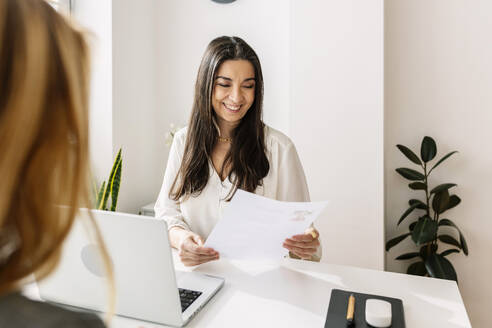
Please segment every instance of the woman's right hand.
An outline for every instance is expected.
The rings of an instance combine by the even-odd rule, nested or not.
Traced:
[[[193,266],[205,263],[211,261],[219,259],[219,253],[213,249],[208,247],[203,247],[203,240],[198,234],[188,231],[183,237],[178,248],[179,250],[179,256],[182,262],[186,266]]]

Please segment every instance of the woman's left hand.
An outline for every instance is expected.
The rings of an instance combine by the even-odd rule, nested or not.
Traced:
[[[304,234],[296,235],[286,239],[283,244],[283,247],[287,249],[295,255],[303,259],[312,259],[313,255],[315,255],[320,245],[319,239],[319,234],[317,230],[313,228],[309,228]]]

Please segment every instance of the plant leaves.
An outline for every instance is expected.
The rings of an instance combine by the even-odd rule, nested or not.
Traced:
[[[461,199],[456,195],[451,195],[449,198],[449,204],[446,210],[448,210],[457,206],[461,201]]]
[[[116,210],[118,197],[120,186],[121,179],[122,163],[122,157],[120,156],[119,160],[116,167],[115,174],[113,175],[113,179],[111,182],[111,199],[112,201],[110,211],[115,211]]]
[[[449,193],[447,189],[444,189],[444,190],[438,193],[434,194],[433,200],[432,202],[432,206],[435,212],[439,214],[442,213],[448,209],[450,196],[449,197]]]
[[[104,191],[105,183],[105,181],[102,183],[97,194],[96,204],[96,208],[99,209],[101,199],[102,199]]]
[[[429,256],[425,262],[425,266],[428,272],[432,277],[457,281],[457,277],[456,272],[453,266],[450,261],[443,256],[435,253]]]
[[[413,182],[408,185],[410,189],[415,190],[425,190],[427,186],[425,183],[421,182]]]
[[[436,244],[433,244],[427,243],[420,248],[419,253],[421,258],[425,261],[428,256],[429,255],[435,253],[436,253],[437,249],[438,248]],[[430,251],[429,253],[429,249],[430,247]]]
[[[460,246],[459,248],[463,249],[464,254],[467,255],[468,255],[468,247],[465,239],[461,231],[455,223],[448,219],[442,218],[444,219],[439,220],[439,226],[451,226],[455,228],[456,228],[459,233],[460,241]]]
[[[422,165],[422,163],[417,155],[411,150],[405,146],[398,144],[397,146],[400,151],[411,161],[416,164],[421,165]]]
[[[412,169],[406,168],[397,168],[396,171],[405,178],[412,181],[420,181],[425,179],[425,176],[421,173]]]
[[[453,237],[449,235],[439,235],[438,238],[441,242],[455,246],[459,248],[461,248],[461,246],[459,242]]]
[[[424,261],[423,263],[421,260],[420,262],[416,262],[411,264],[408,268],[407,270],[407,274],[422,276],[424,276],[428,273],[427,272]]]
[[[92,188],[93,186],[92,194],[93,208],[97,208],[99,202],[98,201],[99,190],[97,186],[97,183],[95,179],[92,179]]]
[[[439,160],[431,169],[428,173],[429,174],[430,174],[432,170],[442,163],[442,162],[455,153],[459,152],[457,151],[453,151],[449,153]]]
[[[461,251],[457,249],[449,249],[444,251],[439,255],[444,256],[446,256],[453,253],[458,253]]]
[[[410,233],[405,233],[405,234],[398,236],[390,240],[386,243],[386,251],[388,251],[394,246],[401,242],[403,240],[410,235],[412,234]]]
[[[406,253],[399,256],[394,259],[396,260],[405,260],[413,258],[420,256],[420,253],[416,252],[412,252],[410,253]]]
[[[427,210],[427,205],[423,202],[417,199],[410,199],[409,201],[409,205],[411,206],[416,203],[419,205],[415,208],[426,210]]]
[[[416,203],[412,205],[402,214],[402,215],[399,220],[397,224],[398,225],[420,204]]]
[[[438,193],[444,190],[447,190],[457,185],[453,183],[446,183],[437,186],[430,191],[430,194]]]
[[[413,222],[409,225],[409,230],[412,231],[413,231],[415,226],[417,223],[417,221]]]
[[[116,209],[116,204],[118,196],[119,187],[119,183],[121,178],[121,166],[119,166],[121,161],[121,147],[117,153],[113,163],[113,166],[109,175],[108,183],[107,187],[108,189],[106,199],[108,198],[109,194],[111,194],[111,205],[110,210],[113,211]],[[119,172],[120,176],[117,178],[118,172],[118,167],[120,167]],[[117,188],[115,188],[115,180],[117,185]],[[106,200],[104,202],[106,205]],[[104,209],[107,210],[107,208]]]
[[[436,155],[437,151],[437,147],[435,142],[431,137],[425,136],[422,141],[421,148],[421,159],[426,163],[432,160]]]
[[[419,219],[412,233],[412,239],[416,245],[421,245],[425,243],[429,242],[435,239],[437,232],[437,223],[431,219],[427,216],[422,217],[424,218]]]
[[[98,207],[99,210],[106,210],[106,205],[109,194],[109,189],[107,183],[106,185],[106,181],[103,181],[101,188],[103,192],[102,192],[100,200]]]
[[[120,148],[116,156],[111,170],[110,173],[108,180],[108,185],[110,185],[110,183],[113,179],[116,169],[121,157],[121,153],[122,149]]]

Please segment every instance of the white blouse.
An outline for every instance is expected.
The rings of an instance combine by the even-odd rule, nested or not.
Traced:
[[[183,156],[186,140],[187,128],[183,128],[176,133],[172,144],[161,190],[155,205],[155,214],[156,218],[167,220],[168,229],[178,226],[196,233],[206,240],[216,224],[221,218],[223,208],[227,205],[226,198],[233,185],[227,177],[223,182],[210,161],[209,166],[210,176],[206,186],[198,196],[189,198],[181,203],[169,198],[169,192],[173,182],[179,170]],[[265,139],[266,153],[269,164],[269,171],[262,184],[256,188],[255,193],[265,197],[282,201],[290,201],[303,202],[310,201],[305,175],[295,147],[291,140],[285,134],[265,125]],[[320,256],[320,246],[317,256]]]

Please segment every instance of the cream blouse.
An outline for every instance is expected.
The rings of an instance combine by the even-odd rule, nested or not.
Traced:
[[[206,186],[198,196],[189,198],[181,203],[169,198],[169,192],[172,184],[179,170],[183,156],[186,140],[187,128],[183,128],[176,133],[172,144],[161,190],[155,205],[155,217],[167,221],[168,229],[178,226],[196,233],[206,240],[216,224],[221,218],[223,209],[227,204],[226,199],[233,184],[227,178],[222,182],[211,161],[209,165],[210,176]],[[265,197],[282,201],[290,201],[303,202],[310,201],[305,175],[295,147],[291,140],[285,134],[265,125],[265,139],[266,153],[270,168],[268,174],[263,180],[262,186],[258,186],[254,193]],[[316,256],[320,257],[321,245]]]

